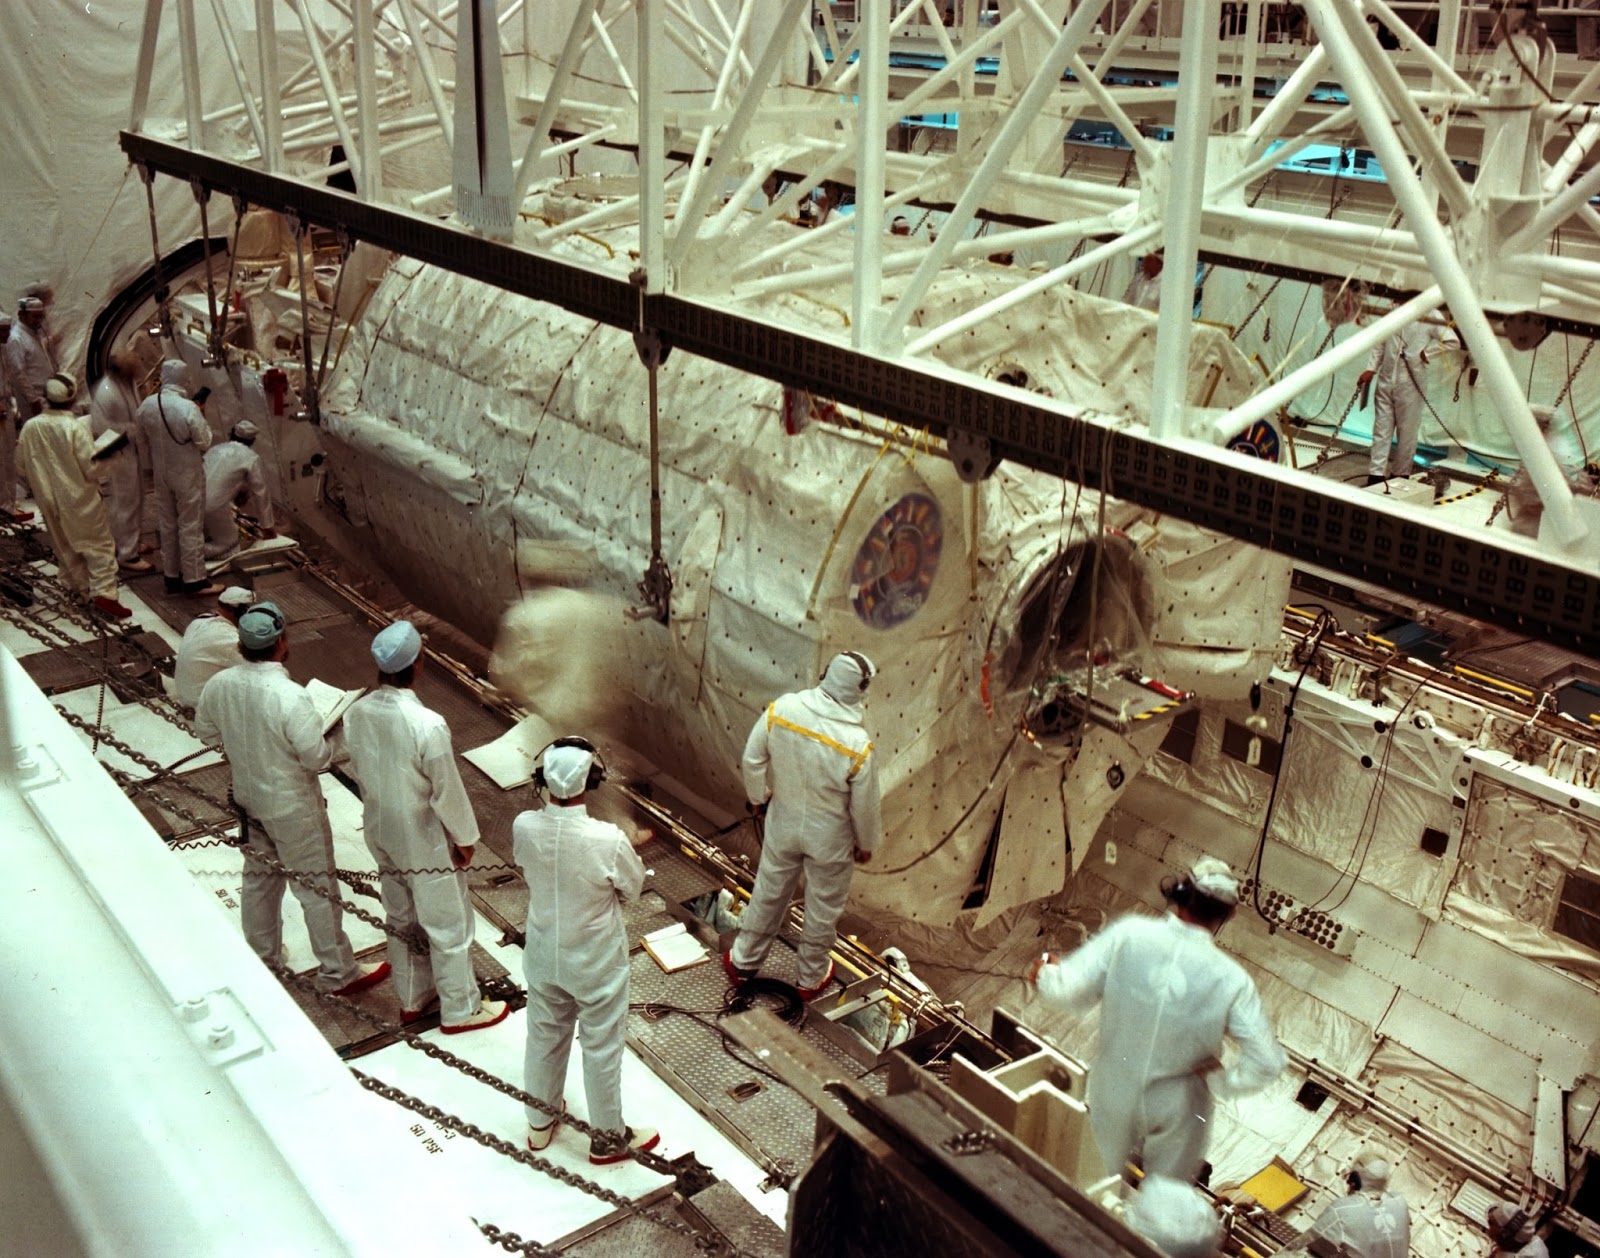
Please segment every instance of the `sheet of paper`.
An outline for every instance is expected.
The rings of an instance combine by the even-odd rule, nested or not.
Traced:
[[[483,772],[503,791],[525,785],[531,782],[537,756],[555,737],[549,725],[537,715],[530,715],[493,742],[463,753],[463,758]]]

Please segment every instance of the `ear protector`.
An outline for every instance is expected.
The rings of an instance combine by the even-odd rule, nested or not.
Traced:
[[[584,789],[585,793],[595,790],[608,778],[608,771],[598,749],[585,738],[578,736],[568,736],[555,739],[540,750],[536,758],[532,781],[534,789],[542,796],[548,789],[544,774],[543,761],[546,752],[553,748],[564,747],[573,747],[587,752],[594,757],[587,774]]]
[[[1361,1191],[1362,1187],[1362,1180],[1359,1169],[1353,1169],[1346,1174],[1345,1180],[1350,1193],[1355,1193]]]
[[[863,654],[852,650],[844,650],[837,653],[843,655],[855,662],[861,674],[861,680],[859,684],[859,690],[863,695],[868,689],[874,674],[873,667]],[[819,677],[819,683],[826,675],[826,665],[823,672]]]
[[[1207,916],[1214,916],[1216,907],[1226,907],[1226,912],[1213,929],[1218,929],[1234,915],[1237,906],[1227,906],[1194,887],[1190,874],[1186,872],[1181,878],[1169,875],[1162,878],[1159,884],[1160,891],[1164,899],[1179,908],[1194,910],[1198,904],[1205,909]]]
[[[277,633],[281,636],[286,629],[287,625],[286,619],[279,610],[268,602],[250,604],[242,614],[257,613],[267,616],[273,623]]]

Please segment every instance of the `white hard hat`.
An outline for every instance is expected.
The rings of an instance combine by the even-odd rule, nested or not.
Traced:
[[[59,372],[47,378],[45,386],[45,396],[50,403],[63,404],[70,402],[77,394],[77,382],[69,373]]]

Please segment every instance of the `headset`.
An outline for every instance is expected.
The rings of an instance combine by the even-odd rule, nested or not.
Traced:
[[[1528,1211],[1520,1207],[1506,1219],[1504,1224],[1494,1231],[1493,1239],[1496,1249],[1513,1252],[1529,1243],[1532,1239],[1532,1231],[1527,1235],[1522,1235],[1530,1219]]]
[[[287,623],[283,614],[273,605],[268,602],[250,604],[241,615],[256,613],[264,614],[272,621],[277,632],[281,636],[286,629]]]
[[[1165,900],[1179,908],[1188,910],[1199,916],[1215,920],[1214,931],[1218,930],[1232,918],[1237,910],[1237,905],[1227,905],[1195,887],[1190,872],[1185,872],[1180,878],[1169,875],[1162,878],[1159,884],[1160,892]],[[1216,912],[1218,908],[1226,910],[1219,918]]]
[[[1362,1178],[1359,1169],[1352,1169],[1346,1174],[1345,1179],[1349,1193],[1353,1194],[1361,1191],[1362,1187]]]
[[[846,657],[855,662],[862,676],[859,685],[859,691],[862,695],[867,691],[874,675],[874,669],[872,665],[863,654],[852,650],[844,650],[836,653]],[[826,677],[827,665],[819,677],[819,682]]]
[[[57,383],[71,395],[75,394],[77,390],[77,382],[73,376],[65,372],[58,372],[53,374],[48,378],[47,383]]]
[[[542,798],[548,790],[543,767],[544,755],[553,748],[572,747],[589,753],[593,758],[585,783],[583,793],[594,792],[608,777],[608,770],[598,749],[588,740],[580,736],[567,736],[552,740],[537,754],[532,780],[534,789]]]

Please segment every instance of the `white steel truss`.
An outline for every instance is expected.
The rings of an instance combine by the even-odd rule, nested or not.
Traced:
[[[1583,12],[1541,8],[1545,21],[1481,14],[1457,0],[1399,6],[1382,0],[1306,0],[1304,26],[1291,29],[1293,5],[1207,0],[545,0],[471,0],[434,7],[430,0],[254,0],[254,59],[222,0],[210,13],[239,96],[226,103],[199,100],[200,74],[187,75],[183,143],[225,161],[318,184],[348,169],[361,200],[434,214],[454,208],[469,229],[490,230],[462,192],[460,144],[478,144],[500,102],[471,68],[503,53],[512,98],[512,209],[558,176],[610,177],[611,194],[559,222],[522,218],[514,244],[541,256],[602,230],[637,225],[639,258],[590,256],[594,271],[623,280],[638,266],[644,289],[755,318],[759,299],[845,285],[850,292],[845,346],[866,361],[932,365],[940,346],[1051,287],[1077,284],[1109,262],[1165,245],[1157,359],[1186,362],[1196,259],[1389,295],[1359,330],[1263,364],[1260,388],[1219,418],[1187,407],[1182,373],[1158,375],[1147,417],[1152,440],[1208,458],[1218,435],[1275,416],[1415,317],[1447,313],[1543,503],[1557,563],[1600,573],[1600,548],[1537,427],[1501,336],[1503,318],[1531,314],[1583,337],[1600,331],[1600,163],[1600,66],[1556,47],[1594,44]],[[928,327],[914,318],[935,279],[950,271],[1019,252],[1034,259],[1024,283]],[[178,38],[186,60],[201,56],[194,0],[149,0],[130,130],[141,133],[156,40]],[[1383,177],[1345,180],[1338,204],[1326,189],[1359,150]],[[936,238],[905,238],[884,229],[900,213],[938,223]],[[1324,149],[1338,155],[1325,175],[1292,169],[1294,159]],[[816,226],[775,239],[771,227],[819,205]],[[451,180],[419,186],[427,154]],[[833,261],[816,260],[829,237],[852,238]]]

